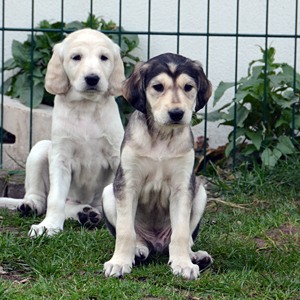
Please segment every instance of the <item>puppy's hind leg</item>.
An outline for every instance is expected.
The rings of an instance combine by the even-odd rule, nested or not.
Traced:
[[[136,238],[136,242],[135,259],[135,263],[137,264],[145,260],[146,260],[149,255],[150,252],[149,247],[146,241],[141,237],[137,234]]]
[[[110,232],[115,238],[116,236],[116,226],[117,218],[116,199],[113,190],[113,184],[110,184],[104,188],[102,200],[102,206],[103,217],[105,221],[106,225]]]
[[[196,238],[198,234],[199,228],[204,212],[206,204],[206,200],[207,198],[205,189],[203,185],[199,183],[199,187],[192,204],[192,210],[190,222],[191,237],[190,240],[190,247],[194,246],[193,245],[193,242]],[[205,268],[213,262],[213,260],[211,256],[205,251],[200,250],[196,252],[193,252],[190,248],[190,258],[192,262],[198,265],[200,269],[204,269]]]
[[[46,211],[47,201],[47,197],[49,190],[50,185],[49,178],[49,169],[48,154],[51,149],[52,142],[44,140],[37,143],[31,150],[26,163],[26,170],[25,187],[26,193],[24,197],[24,201],[18,205],[17,209],[21,213],[27,215],[35,211],[37,215],[43,215]]]

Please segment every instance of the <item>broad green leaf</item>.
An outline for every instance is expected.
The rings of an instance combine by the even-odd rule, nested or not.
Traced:
[[[286,155],[286,154],[290,154],[294,153],[295,149],[294,145],[292,143],[290,138],[286,136],[280,136],[278,140],[277,149],[281,151],[282,153]]]
[[[261,130],[260,130],[256,132],[250,131],[246,132],[246,136],[250,139],[257,150],[260,150],[261,144],[263,139],[262,132]]]
[[[254,63],[255,64],[257,62],[259,62],[259,60],[253,60],[249,63],[248,70],[248,77],[250,77],[252,72],[251,73],[252,68],[255,68],[253,67],[252,67]]]
[[[224,82],[222,80],[216,89],[214,95],[214,99],[213,106],[215,106],[217,102],[218,102],[225,92],[228,89],[234,86],[236,84],[233,82]]]
[[[225,150],[225,156],[228,157],[229,157],[230,154],[233,150],[234,146],[234,142],[232,140],[227,146]],[[241,143],[242,139],[240,138],[239,137],[236,141],[235,146],[237,146]]]
[[[85,25],[78,21],[73,21],[75,22],[71,22],[65,25],[65,29],[71,30],[72,29],[78,30],[81,29],[85,28]]]
[[[254,79],[258,79],[258,78],[261,74],[263,70],[263,66],[256,66],[252,68],[252,76]]]
[[[34,62],[36,62],[43,58],[44,56],[44,54],[42,52],[38,51],[35,50],[33,53],[33,58]]]
[[[127,57],[135,61],[135,62],[139,62],[141,60],[139,58],[134,56],[130,54],[127,54]]]
[[[4,62],[4,70],[11,70],[17,67],[17,66],[15,62],[14,58],[12,58],[8,59],[8,60]],[[2,71],[1,68],[0,70]]]
[[[299,96],[297,96],[294,92],[290,90],[286,90],[283,94],[283,97],[289,100],[290,100],[290,104],[291,104],[295,103],[299,101]]]
[[[229,157],[229,156],[233,149],[233,142],[234,141],[230,142],[227,146],[225,150],[225,156],[228,157]]]
[[[44,76],[42,72],[42,67],[40,66],[36,67],[35,67],[33,71],[33,76],[36,77],[44,78]]]
[[[296,80],[299,81],[300,81],[300,74],[294,71],[294,68],[289,65],[285,63],[281,65],[282,70],[285,75],[291,77],[289,78],[294,78],[294,74],[296,74]]]
[[[12,53],[13,57],[18,65],[21,66],[25,63],[31,61],[31,50],[30,46],[26,46],[26,45],[19,42],[15,40],[13,40],[12,45]]]
[[[218,110],[211,112],[207,114],[207,121],[213,122],[223,119],[224,112],[223,114],[223,112],[219,112]]]
[[[252,90],[259,87],[259,86],[264,84],[264,80],[260,78],[257,79],[253,77],[249,77],[251,78],[248,78],[246,82],[245,82],[241,88],[243,89],[241,90],[245,90],[252,89]]]
[[[282,117],[276,122],[275,127],[276,128],[277,128],[284,124],[288,124],[289,126],[290,123]]]
[[[30,107],[31,103],[31,93],[30,80],[27,80],[21,88],[20,91],[20,102],[25,105],[29,107]],[[44,85],[41,83],[39,83],[39,84],[33,87],[32,96],[32,107],[35,108],[41,103],[43,98],[44,92]]]
[[[264,165],[268,167],[274,167],[281,156],[282,154],[278,149],[274,149],[273,152],[270,148],[266,148],[262,153],[261,157],[263,164]]]
[[[256,151],[257,151],[257,148],[253,145],[255,144],[248,144],[245,149],[244,149],[242,153],[246,156],[250,155],[251,154]]]
[[[246,119],[249,114],[250,111],[245,107],[239,104],[237,104],[236,107],[236,125],[239,127],[243,127],[243,123],[245,119]],[[231,106],[229,110],[228,111],[228,115],[227,113],[224,117],[224,119],[228,121],[230,120],[234,120],[234,106]]]
[[[96,17],[93,13],[92,18],[92,28],[94,29],[98,29],[100,25],[101,21],[100,22],[100,17]],[[91,19],[89,14],[87,21],[85,22],[80,22],[86,27],[90,27],[91,23]]]
[[[299,131],[300,127],[300,116],[298,115],[296,115],[295,118],[295,129],[298,129]],[[291,121],[290,126],[292,129],[292,123]]]
[[[249,93],[248,91],[237,91],[236,96],[235,94],[234,102],[238,102],[246,97]]]
[[[248,116],[250,111],[247,108],[243,106],[237,110],[237,118],[236,123],[238,127],[242,127],[244,126],[244,122],[245,120]]]
[[[290,91],[286,91],[283,95],[285,96],[283,98],[281,95],[277,95],[273,94],[271,95],[275,103],[280,106],[280,107],[284,109],[287,108],[291,108],[292,104],[296,103],[300,100],[299,99],[294,93]]]
[[[3,94],[6,94],[10,87],[12,82],[12,77],[10,77],[4,82],[3,87]],[[2,85],[0,88],[0,92],[2,92]]]
[[[132,72],[135,66],[135,64],[129,62],[125,62],[124,65],[125,73],[125,77],[128,78]]]
[[[26,73],[22,73],[20,74],[19,74],[14,84],[13,85],[14,95],[12,95],[16,98],[20,96],[20,92],[23,86],[26,84],[27,80],[28,80],[29,83],[29,79],[27,79],[27,75]]]
[[[246,128],[236,128],[235,137],[236,139],[240,137],[240,136],[244,136],[247,130]],[[232,130],[228,136],[228,139],[230,142],[233,141],[234,134],[234,130]]]
[[[193,112],[191,123],[191,126],[195,126],[201,123],[203,119],[202,118],[198,118],[198,116],[196,112]]]

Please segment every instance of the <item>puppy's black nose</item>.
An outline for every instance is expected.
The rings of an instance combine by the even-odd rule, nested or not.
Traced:
[[[98,84],[96,83],[98,83],[100,79],[99,76],[92,74],[85,77],[85,79],[86,83],[91,86],[94,86]]]
[[[177,109],[170,110],[168,113],[171,119],[176,122],[180,121],[183,118],[184,112],[185,111],[181,111],[183,110],[177,108]]]

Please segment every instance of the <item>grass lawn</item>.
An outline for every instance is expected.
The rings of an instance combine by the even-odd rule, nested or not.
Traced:
[[[167,264],[168,257],[161,255],[151,255],[144,264],[134,267],[132,273],[123,279],[103,278],[103,263],[112,257],[115,242],[106,228],[87,229],[72,221],[66,221],[64,231],[53,238],[42,236],[36,239],[30,239],[26,235],[31,225],[40,221],[38,217],[22,217],[18,214],[4,209],[0,211],[0,299],[219,299],[300,299],[300,183],[300,162],[297,156],[287,164],[284,162],[272,172],[265,172],[258,169],[249,172],[239,171],[224,180],[219,177],[212,179],[218,186],[209,192],[209,203],[194,248],[208,251],[214,258],[214,264],[202,271],[199,279],[190,282],[172,274]]]

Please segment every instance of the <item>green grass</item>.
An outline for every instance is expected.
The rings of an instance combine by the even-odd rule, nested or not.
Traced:
[[[214,263],[201,273],[200,278],[192,282],[172,275],[167,263],[169,258],[159,254],[150,256],[144,264],[134,267],[132,273],[123,279],[103,278],[103,263],[111,258],[114,247],[114,241],[106,228],[89,230],[72,221],[66,222],[64,231],[53,238],[42,236],[36,239],[30,239],[26,235],[31,225],[40,221],[38,217],[21,217],[18,213],[0,209],[0,264],[6,273],[0,276],[0,299],[296,299],[300,299],[300,183],[300,158],[296,157],[287,163],[283,161],[275,170],[265,172],[256,167],[249,173],[240,168],[231,179],[224,180],[224,175],[213,180],[219,187],[208,195],[241,206],[233,207],[213,201],[209,202],[194,248],[208,251],[214,257]]]

